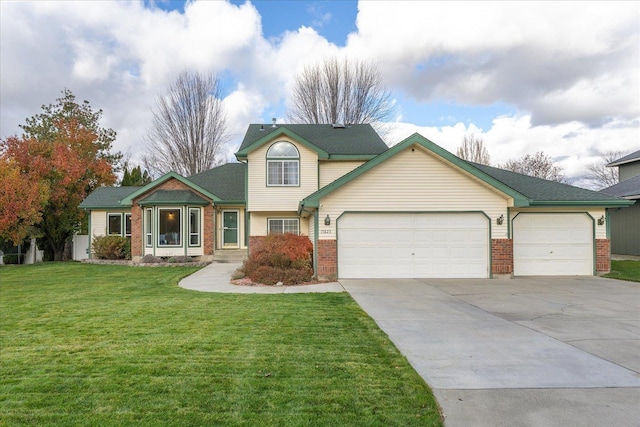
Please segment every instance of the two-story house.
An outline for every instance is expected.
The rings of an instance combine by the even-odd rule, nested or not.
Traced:
[[[640,255],[640,203],[637,201],[640,200],[640,150],[609,163],[607,167],[618,167],[619,183],[604,189],[600,192],[610,195],[621,197],[629,200],[636,201],[634,205],[625,209],[611,209],[609,214],[610,220],[611,250],[613,254],[628,255]]]
[[[162,256],[186,255],[212,261],[227,249],[251,250],[253,242],[271,233],[294,233],[308,236],[314,246],[314,268],[317,276],[345,278],[432,277],[495,277],[505,275],[591,275],[610,270],[610,254],[606,208],[625,207],[633,203],[624,199],[464,161],[416,133],[389,149],[370,125],[324,125],[254,124],[249,127],[236,155],[239,163],[227,164],[188,178],[171,172],[144,187],[97,188],[80,206],[90,212],[90,235],[119,234],[131,237],[133,258],[137,261],[147,254]]]

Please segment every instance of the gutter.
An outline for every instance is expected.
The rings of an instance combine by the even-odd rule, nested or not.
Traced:
[[[302,211],[307,213],[314,218],[314,240],[313,244],[314,248],[313,255],[313,263],[314,275],[316,278],[318,274],[317,267],[317,260],[318,238],[318,215],[312,212],[305,209],[303,204],[299,204],[298,215],[301,215]]]

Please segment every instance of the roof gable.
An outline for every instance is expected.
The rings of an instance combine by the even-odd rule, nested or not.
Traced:
[[[387,146],[371,126],[367,124],[353,125],[338,127],[328,124],[285,124],[279,125],[251,124],[248,129],[236,155],[237,159],[245,159],[249,153],[266,143],[272,141],[280,136],[285,135],[301,143],[317,153],[320,159],[370,159],[387,150]]]
[[[189,187],[197,191],[215,201],[220,201],[220,198],[193,182],[192,182],[178,174],[174,172],[170,172],[155,180],[122,199],[121,204],[131,206],[134,199],[146,193],[161,184],[171,179],[175,179]]]
[[[210,202],[201,197],[189,190],[158,190],[138,202],[141,206],[164,205],[194,205],[205,206],[209,204]]]
[[[633,203],[628,200],[568,185],[516,173],[484,165],[468,162],[456,156],[420,135],[416,133],[390,149],[305,198],[300,202],[299,211],[306,207],[318,207],[322,198],[403,150],[414,144],[418,144],[436,155],[508,196],[513,198],[515,207],[538,206],[627,206]]]
[[[472,164],[461,159],[419,134],[415,133],[403,141],[328,185],[320,189],[303,200],[300,204],[300,210],[305,206],[314,207],[318,207],[321,199],[330,193],[394,156],[398,153],[410,147],[411,145],[418,144],[438,156],[482,181],[506,195],[514,199],[514,206],[528,206],[528,198],[522,194],[509,187],[475,167]]]

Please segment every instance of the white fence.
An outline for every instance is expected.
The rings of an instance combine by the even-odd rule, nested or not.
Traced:
[[[89,258],[88,252],[89,248],[89,235],[81,235],[75,234],[73,240],[73,260],[78,261]]]

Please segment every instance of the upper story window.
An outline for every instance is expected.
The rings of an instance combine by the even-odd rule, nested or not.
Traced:
[[[299,186],[299,153],[296,147],[290,143],[283,140],[272,145],[267,152],[267,186]]]

